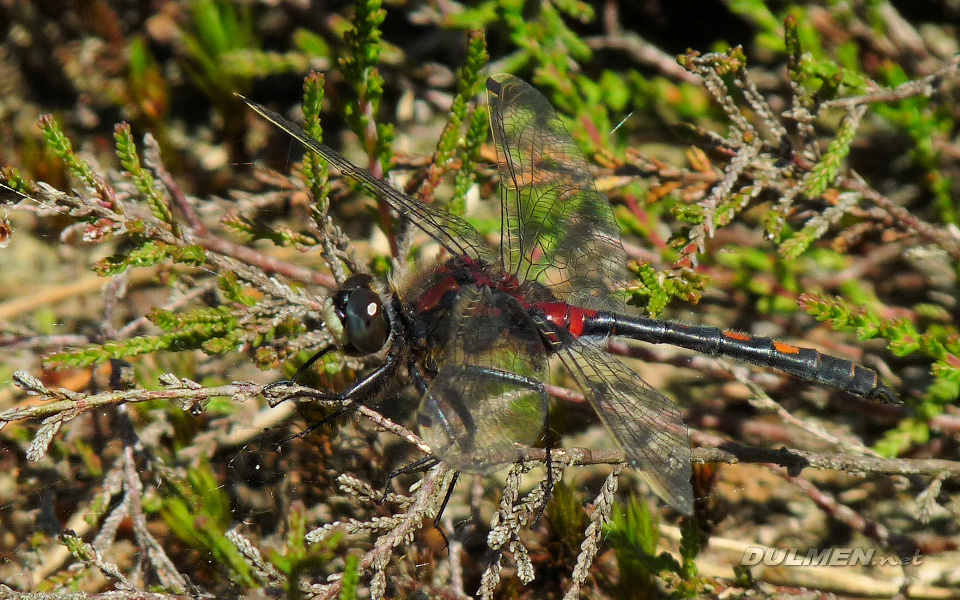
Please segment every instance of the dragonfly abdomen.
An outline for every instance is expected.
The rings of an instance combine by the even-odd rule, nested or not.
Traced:
[[[631,317],[608,312],[601,312],[584,322],[582,335],[607,335],[620,336],[648,343],[674,345],[710,355],[723,355],[779,370],[802,379],[813,381],[860,396],[890,402],[899,402],[895,394],[881,382],[876,372],[847,360],[824,354],[813,349],[799,347],[766,338],[753,336],[709,326],[693,326],[639,317]]]

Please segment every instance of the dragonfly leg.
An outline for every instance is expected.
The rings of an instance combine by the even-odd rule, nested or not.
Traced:
[[[460,471],[455,471],[438,512],[432,523],[435,529],[439,532],[443,539],[449,555],[450,550],[449,539],[441,526],[440,522],[454,490],[460,474]]]
[[[387,476],[383,489],[383,498],[381,498],[380,503],[384,501],[388,492],[389,487],[393,479],[401,475],[423,472],[431,468],[441,461],[433,455],[428,455],[414,461],[406,465],[393,470]],[[425,394],[428,387],[428,382],[416,365],[410,365],[409,369],[414,385],[420,394]]]
[[[390,472],[387,477],[387,486],[394,479],[399,476],[409,474],[425,472],[434,466],[440,463],[440,460],[432,455],[428,455],[416,460],[402,467],[400,467]]]
[[[355,411],[367,401],[378,394],[394,376],[398,365],[398,352],[392,350],[387,356],[383,364],[370,373],[339,393],[330,393],[319,391],[300,391],[282,399],[287,400],[294,398],[307,398],[326,401],[337,402],[341,404],[333,413],[310,425],[304,430],[283,441],[282,444],[304,436],[345,414]],[[298,370],[294,377],[298,376],[321,356],[329,351],[329,346],[313,357]],[[265,387],[264,392],[272,386],[276,386],[286,382],[277,382]]]
[[[327,354],[336,349],[336,345],[331,344],[316,352],[313,356],[300,366],[290,379],[282,380],[271,383],[264,387],[263,391],[267,392],[278,386],[296,384],[300,376],[308,369],[320,359]]]
[[[389,487],[393,479],[401,475],[424,472],[440,463],[439,459],[431,455],[423,457],[409,464],[394,470],[389,473],[383,489],[383,494],[377,502],[378,505],[382,505],[385,501],[389,492]],[[440,534],[444,541],[445,547],[449,550],[449,541],[448,537],[442,528],[440,522],[454,490],[459,477],[459,471],[456,471],[445,494],[437,514],[432,523],[434,527]]]

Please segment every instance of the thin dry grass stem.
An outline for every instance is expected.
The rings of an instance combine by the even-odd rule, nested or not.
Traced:
[[[450,589],[458,598],[468,598],[465,592],[463,576],[463,565],[461,559],[461,555],[464,551],[464,545],[458,537],[454,536],[449,539],[447,560],[449,567]],[[454,524],[452,516],[446,514],[443,518],[443,526],[448,531],[454,531]]]
[[[5,334],[0,334],[0,344],[5,349],[12,352],[23,351],[43,352],[66,347],[81,345],[89,342],[89,336],[83,335],[35,335],[31,332],[21,329],[11,327]],[[10,394],[10,388],[6,388],[1,394]]]
[[[123,444],[123,463],[124,503],[127,507],[127,514],[132,521],[134,535],[141,552],[154,572],[160,585],[177,593],[185,592],[191,587],[186,579],[179,572],[173,562],[167,555],[162,544],[150,533],[142,504],[142,495],[144,487],[136,461],[134,448],[139,443],[132,423],[127,415],[127,406],[120,406],[117,411],[120,416],[121,437]]]
[[[83,278],[77,281],[54,285],[46,286],[33,293],[0,303],[0,320],[7,320],[12,319],[35,310],[40,306],[57,303],[76,297],[101,291],[106,284],[102,277],[92,276]],[[132,271],[133,285],[155,280],[155,273],[147,269],[136,269]]]

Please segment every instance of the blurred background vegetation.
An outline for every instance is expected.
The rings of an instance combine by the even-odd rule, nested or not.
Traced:
[[[350,472],[375,487],[411,454],[402,443],[360,423],[289,437],[320,417],[314,408],[280,411],[240,392],[174,404],[155,397],[125,405],[134,391],[276,381],[327,340],[309,310],[353,268],[388,274],[403,243],[384,210],[310,156],[248,111],[237,92],[298,120],[358,164],[425,200],[447,203],[455,212],[498,194],[481,90],[486,75],[509,71],[536,85],[560,112],[616,211],[635,280],[626,293],[646,313],[784,339],[865,363],[899,392],[904,406],[881,406],[776,375],[666,349],[626,348],[646,380],[678,401],[700,447],[729,442],[859,456],[944,461],[943,476],[872,475],[740,465],[704,467],[696,475],[706,501],[678,531],[665,526],[632,481],[621,485],[596,562],[582,575],[572,573],[610,467],[570,472],[539,526],[521,533],[536,580],[527,584],[522,558],[497,577],[497,597],[562,597],[576,584],[588,598],[620,598],[777,593],[782,585],[817,588],[817,581],[733,568],[738,561],[709,551],[709,538],[800,548],[870,545],[889,555],[926,555],[926,570],[856,572],[818,589],[893,597],[904,577],[927,591],[959,586],[955,492],[960,378],[957,277],[960,254],[960,91],[957,74],[958,2],[552,1],[529,0],[344,2],[203,0],[138,2],[0,0],[0,403],[6,416],[37,403],[20,390],[71,403],[114,389],[128,396],[38,431],[39,419],[10,419],[0,433],[0,582],[19,591],[53,592],[152,589],[163,595],[271,593],[364,597],[380,585],[360,560],[389,523],[306,543],[305,532],[341,518],[371,524],[402,502],[380,506],[337,477]],[[447,523],[457,561],[448,562],[444,541],[427,526],[399,548],[380,592],[390,597],[456,597],[490,585],[485,526],[502,482],[490,479],[456,489]],[[331,356],[307,383],[341,390],[364,365]],[[557,408],[554,429],[580,436],[564,445],[597,445],[574,406]],[[225,535],[237,524],[276,572],[272,579]],[[405,424],[417,400],[400,391],[375,409]],[[9,384],[18,369],[38,377],[35,386]],[[342,576],[334,591],[306,586],[332,575]],[[498,224],[475,222],[486,233]]]

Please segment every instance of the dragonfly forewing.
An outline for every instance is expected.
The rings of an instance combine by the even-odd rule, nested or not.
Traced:
[[[501,259],[505,270],[516,275],[521,281],[535,279],[546,285],[562,300],[591,308],[616,310],[622,306],[609,292],[625,281],[624,253],[617,224],[607,199],[597,191],[590,168],[582,152],[549,102],[530,85],[511,75],[501,74],[489,78],[487,85],[492,133],[497,147],[500,169],[503,234],[501,240]]]
[[[269,109],[238,94],[241,99],[260,115],[299,141],[310,150],[316,153],[347,177],[356,182],[371,194],[388,204],[403,217],[411,220],[423,231],[453,255],[463,255],[486,259],[492,258],[492,253],[489,245],[481,233],[464,219],[447,211],[419,201],[398,190],[387,183],[373,176],[370,172],[351,163],[330,147],[315,139],[300,126]]]

